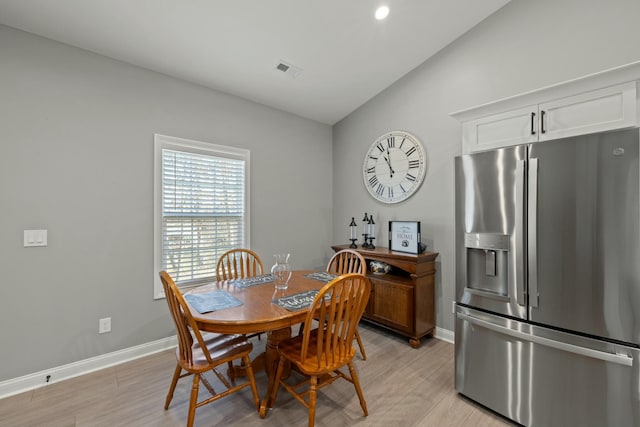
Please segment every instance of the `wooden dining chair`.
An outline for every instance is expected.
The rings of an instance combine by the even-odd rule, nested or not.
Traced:
[[[184,298],[172,279],[166,272],[162,271],[160,276],[164,289],[167,302],[177,331],[178,345],[176,351],[177,363],[165,404],[165,411],[169,406],[179,379],[191,375],[193,376],[190,399],[187,426],[192,427],[197,408],[248,387],[252,390],[254,403],[259,409],[259,397],[249,355],[253,347],[250,341],[241,335],[208,334],[205,340],[191,314]],[[241,359],[245,366],[248,381],[236,386],[234,378],[230,378],[231,383],[216,369],[219,365],[226,364],[231,368],[231,361]],[[213,372],[226,389],[218,394],[203,374],[209,371]],[[198,402],[199,382],[204,384],[212,396]]]
[[[217,281],[225,280],[238,279],[253,277],[263,274],[264,270],[263,264],[259,256],[253,250],[241,248],[236,248],[225,252],[219,259],[217,263],[216,270]],[[256,333],[247,336],[250,338],[257,336],[259,340],[262,333]]]
[[[304,322],[309,326],[314,318],[326,319],[325,323],[314,329],[306,328],[301,335],[279,342],[278,347],[279,362],[265,406],[260,411],[261,418],[266,416],[266,409],[272,406],[276,400],[278,391],[281,385],[308,409],[308,427],[314,427],[316,406],[316,394],[318,390],[341,378],[351,382],[354,386],[364,414],[369,415],[359,381],[358,375],[353,363],[355,352],[353,345],[354,335],[370,294],[370,281],[362,274],[346,274],[331,281],[318,292]],[[308,377],[305,381],[290,385],[282,376],[283,370],[289,361],[300,372]],[[344,366],[348,366],[349,374],[340,371]]]
[[[216,268],[217,281],[225,280],[247,278],[262,275],[264,270],[263,264],[259,256],[252,250],[241,248],[226,251],[218,260]]]
[[[335,253],[330,260],[325,271],[331,273],[337,274],[358,273],[366,276],[367,266],[364,257],[356,251],[349,249],[344,249]],[[363,343],[357,328],[356,327],[355,336],[363,360],[366,360],[366,354]]]

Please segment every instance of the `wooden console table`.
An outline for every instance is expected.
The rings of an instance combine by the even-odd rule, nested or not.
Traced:
[[[370,299],[362,319],[408,337],[410,345],[415,348],[419,347],[421,338],[428,335],[432,335],[435,328],[434,293],[435,259],[439,253],[431,252],[426,252],[419,254],[414,254],[392,251],[387,248],[364,249],[359,247],[355,249],[367,260],[367,276],[372,283]],[[389,273],[381,275],[371,273],[370,261],[381,261],[393,267]],[[331,247],[336,252],[348,248],[350,245],[336,245]]]

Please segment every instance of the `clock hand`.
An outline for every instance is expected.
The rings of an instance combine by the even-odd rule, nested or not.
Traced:
[[[387,146],[386,150],[388,158],[386,156],[385,159],[389,166],[391,173],[391,177],[393,177],[393,175],[395,172],[392,167],[391,164],[390,160],[391,158],[390,153],[388,148]]]
[[[390,177],[393,177],[394,173],[394,171],[392,167],[390,162],[386,156],[383,156],[389,167],[390,171]]]

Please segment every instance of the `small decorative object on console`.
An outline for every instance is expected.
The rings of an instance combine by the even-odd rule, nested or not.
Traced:
[[[423,251],[420,243],[420,221],[389,221],[389,248],[393,251],[407,252],[417,254]]]
[[[369,242],[367,244],[365,240],[365,242],[366,246],[362,246],[371,249],[375,249],[373,242],[375,238],[375,224],[372,213],[369,217],[369,219],[368,223],[366,226],[368,230],[368,238]]]
[[[382,275],[386,274],[391,271],[391,266],[383,262],[379,261],[371,261],[370,264],[370,268],[372,273],[378,275]]]
[[[365,212],[363,220],[363,242],[362,246],[363,248],[367,248],[368,242],[367,243],[368,238],[368,234],[369,226],[368,227],[369,219],[368,214]]]
[[[357,248],[357,246],[355,243],[357,240],[357,225],[355,222],[354,217],[352,217],[351,222],[349,225],[350,229],[350,239],[351,243],[349,247],[352,248]]]

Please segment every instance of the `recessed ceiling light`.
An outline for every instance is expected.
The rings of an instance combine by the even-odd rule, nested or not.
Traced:
[[[388,16],[389,12],[389,8],[386,6],[380,6],[375,12],[375,18],[378,20],[382,20],[386,18]]]

